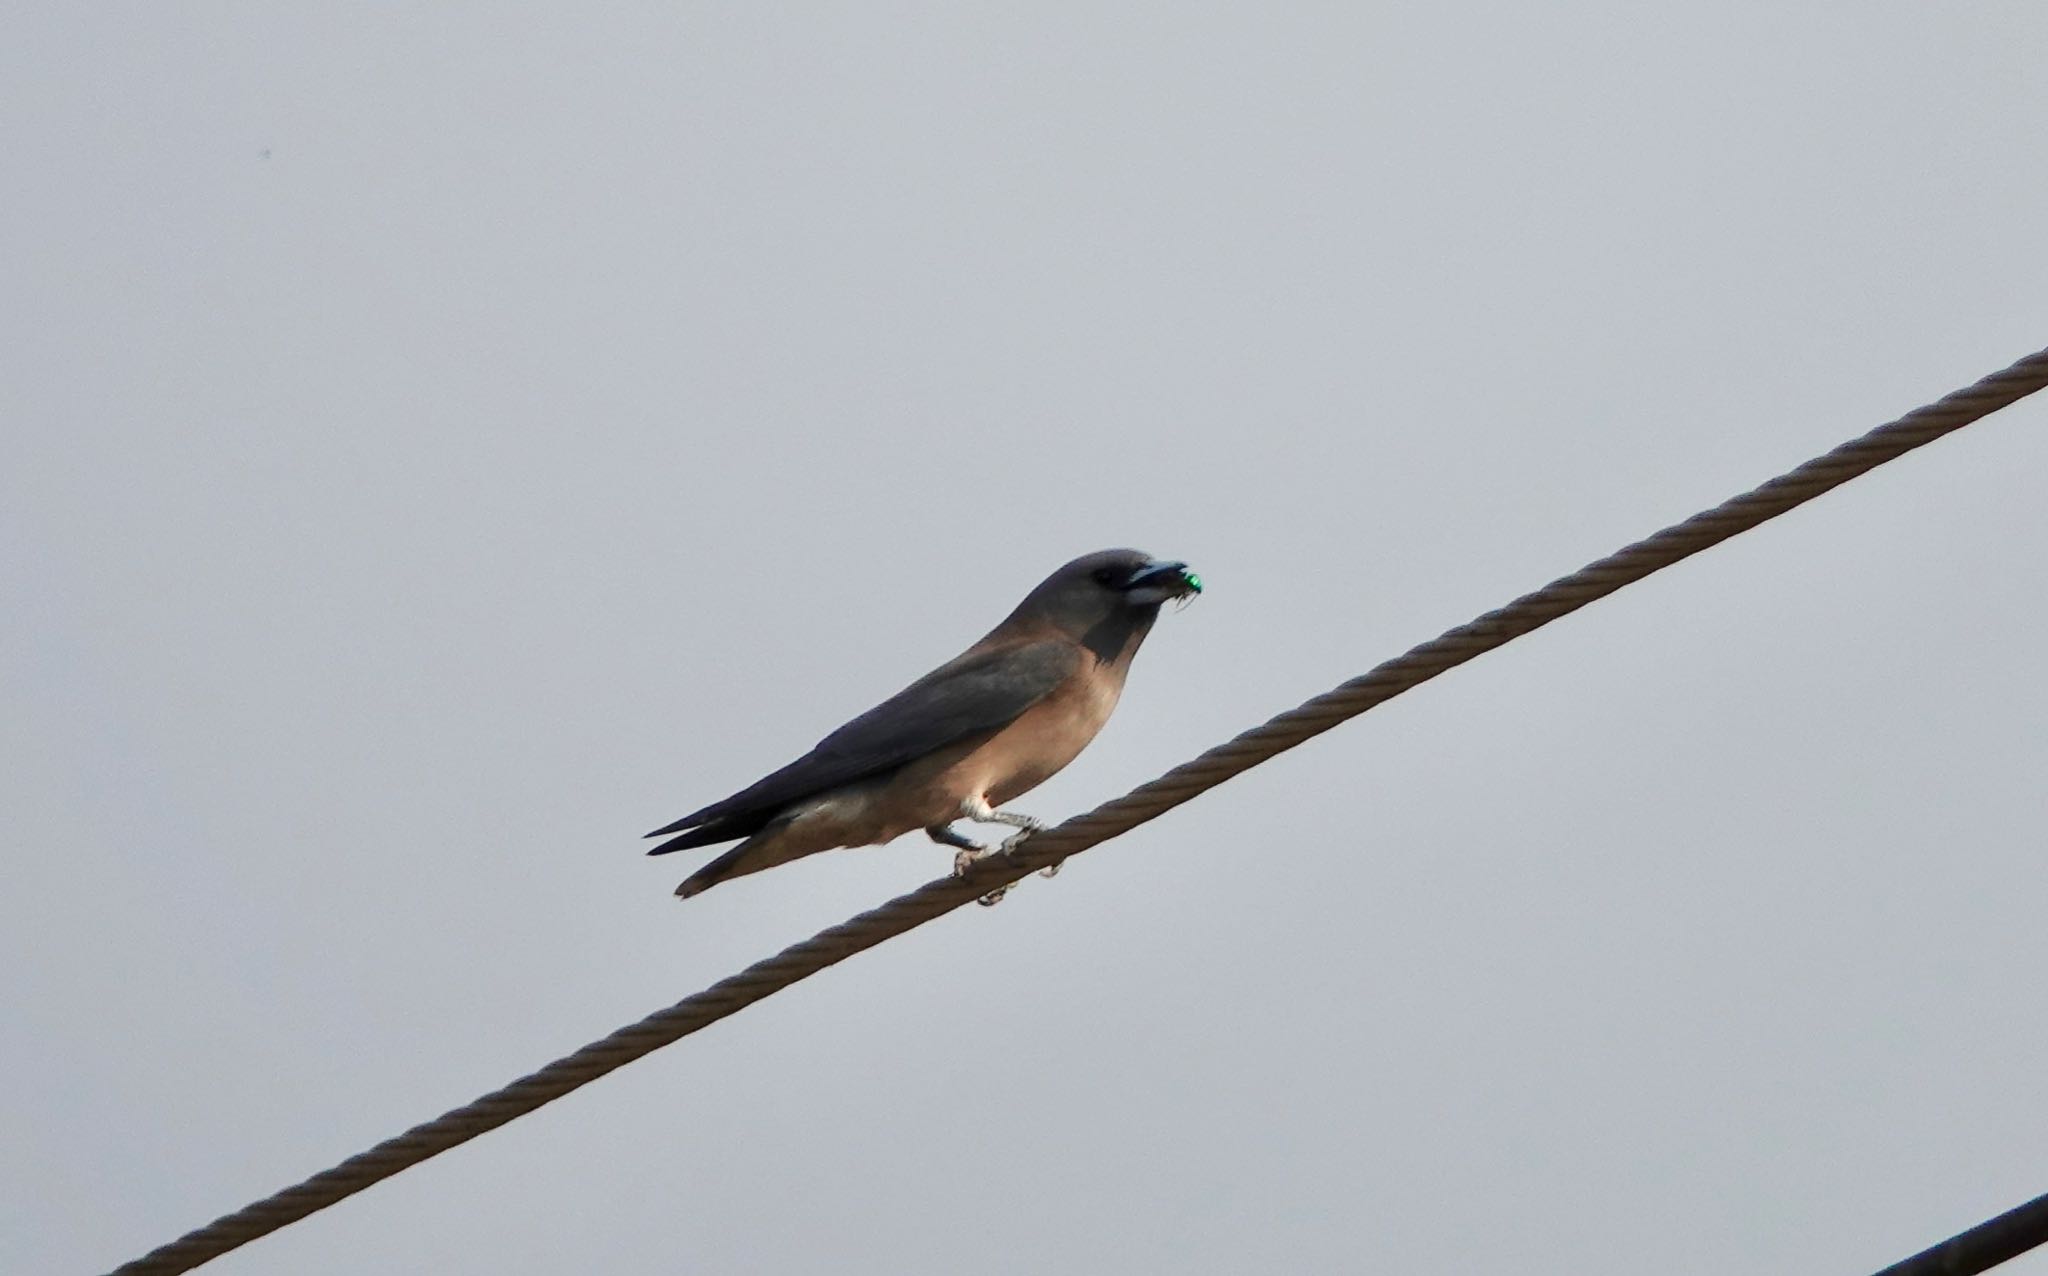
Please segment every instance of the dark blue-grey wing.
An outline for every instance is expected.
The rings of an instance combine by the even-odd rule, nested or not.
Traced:
[[[931,673],[827,736],[810,753],[739,792],[647,835],[653,837],[699,829],[651,853],[728,840],[755,832],[789,803],[895,768],[969,736],[994,731],[1016,719],[1073,673],[1080,655],[1069,643],[1049,641],[964,655]]]

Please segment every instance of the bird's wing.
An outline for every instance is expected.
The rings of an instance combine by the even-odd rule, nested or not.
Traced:
[[[700,845],[750,834],[789,803],[895,768],[962,739],[1006,726],[1075,672],[1080,653],[1069,643],[1050,639],[1020,646],[965,653],[828,735],[810,753],[735,794],[647,835],[654,838],[694,828],[723,835],[690,840]]]

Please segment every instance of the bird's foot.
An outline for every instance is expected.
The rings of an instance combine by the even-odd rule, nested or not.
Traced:
[[[1018,831],[993,849],[980,848],[960,850],[955,856],[954,875],[963,878],[976,862],[991,855],[1009,855],[1033,835],[1049,826],[1030,817],[1017,817],[1021,820],[1029,820],[1029,824],[1019,824]],[[996,888],[978,898],[977,902],[986,907],[992,907],[1001,902],[1016,884],[1012,882]],[[1057,864],[1041,872],[1050,878],[1059,869]]]
[[[1008,856],[1023,845],[1035,833],[1050,826],[1035,822],[1035,827],[1024,828],[1004,841],[997,850]],[[1048,865],[1038,871],[1040,877],[1050,879],[1057,876],[1064,864],[1063,860]]]
[[[1036,832],[1048,826],[1041,825],[1036,829],[1024,829],[1004,841],[999,848],[1000,852],[1007,855],[1018,849]],[[1064,863],[1064,859],[1048,865],[1038,871],[1038,875],[1047,880],[1057,876]]]

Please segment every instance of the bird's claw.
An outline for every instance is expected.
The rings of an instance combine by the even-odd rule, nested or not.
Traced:
[[[1004,841],[999,848],[1002,853],[1009,854],[1016,850],[1036,832],[1041,831],[1050,826],[1037,822],[1033,827],[1024,829]],[[1050,879],[1057,876],[1064,863],[1062,859],[1039,869],[1038,875],[1043,878]]]
[[[965,848],[957,852],[954,859],[953,874],[956,878],[965,878],[976,863],[992,855],[1008,850],[1007,842],[1003,847],[994,850],[984,847]],[[979,897],[977,902],[986,907],[992,907],[1001,902],[1015,883],[1009,883],[995,888]]]
[[[1023,828],[1003,841],[998,847],[998,851],[1006,856],[1011,854],[1024,844],[1034,833],[1048,826],[1037,824],[1035,826]]]
[[[1035,833],[1051,826],[1034,819],[1029,826],[1022,827],[1014,834],[992,849],[961,850],[955,855],[954,876],[965,877],[974,864],[991,855],[1010,855],[1020,847]],[[1012,882],[998,887],[979,897],[977,902],[986,907],[993,907],[1003,900],[1016,883]],[[1056,863],[1040,870],[1040,875],[1049,878],[1057,874],[1062,864]]]

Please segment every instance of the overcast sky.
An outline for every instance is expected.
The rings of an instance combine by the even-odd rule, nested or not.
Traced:
[[[1060,561],[1111,544],[1189,560],[1209,592],[1155,629],[1109,731],[1019,809],[1064,818],[1471,616],[2048,344],[2048,9],[2036,3],[1566,3],[1554,5],[24,6],[0,46],[4,341],[0,341],[0,821],[11,868],[0,896],[0,1270],[101,1270],[343,1158],[947,869],[951,852],[922,840],[813,858],[679,904],[670,891],[703,854],[643,859],[638,834],[742,786],[978,636]],[[1446,677],[1021,889],[999,909],[958,912],[206,1269],[229,1273],[1520,1271],[1850,1273],[1876,1268],[2048,1188],[2048,685],[2048,397],[2044,395]]]

